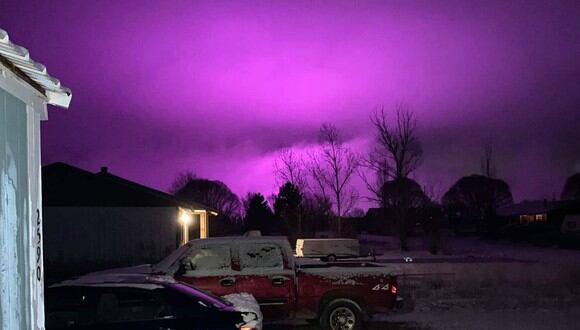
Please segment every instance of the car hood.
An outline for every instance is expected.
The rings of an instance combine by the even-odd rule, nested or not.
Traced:
[[[152,271],[152,265],[150,264],[144,264],[140,265],[128,267],[116,268],[101,271],[95,272],[86,275],[102,275],[125,274],[150,274]]]

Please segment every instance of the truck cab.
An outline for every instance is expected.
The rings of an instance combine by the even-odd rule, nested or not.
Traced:
[[[246,237],[242,238],[214,239],[197,240],[190,243],[190,248],[179,261],[178,270],[175,274],[175,279],[221,296],[233,293],[242,292],[251,293],[259,303],[263,313],[269,318],[285,318],[292,317],[296,300],[295,291],[295,266],[291,248],[286,238],[256,237]]]

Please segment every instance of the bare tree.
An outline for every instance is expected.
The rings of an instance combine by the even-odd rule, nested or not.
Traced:
[[[242,205],[238,196],[233,193],[227,185],[220,181],[201,178],[190,172],[185,172],[178,175],[174,181],[170,190],[174,195],[185,200],[198,202],[218,210],[220,215],[225,217],[233,221],[239,221],[241,218]]]
[[[375,182],[370,181],[365,174],[360,175],[376,201],[383,207],[389,205],[387,195],[384,188],[388,183],[396,187],[397,202],[395,209],[397,216],[401,246],[402,250],[407,250],[407,225],[406,214],[411,202],[410,196],[411,192],[407,191],[409,185],[405,184],[409,175],[422,163],[422,149],[416,133],[417,124],[414,114],[406,104],[400,103],[395,106],[395,116],[392,121],[388,120],[384,107],[374,112],[370,119],[375,129],[375,145],[364,162],[365,168],[375,175]]]
[[[366,196],[365,198],[370,201],[375,202],[379,205],[384,205],[385,203],[382,187],[391,179],[391,168],[388,160],[386,157],[382,156],[375,146],[371,150],[366,157],[360,157],[360,165],[357,170],[358,175],[362,180],[370,194],[370,196]]]
[[[406,178],[421,164],[422,158],[422,149],[416,134],[417,123],[413,112],[411,112],[406,104],[400,103],[395,106],[395,117],[393,125],[388,122],[384,107],[372,114],[371,121],[376,131],[377,150],[381,159],[387,159],[391,165],[393,178]]]
[[[309,154],[310,160],[307,166],[308,173],[313,181],[313,185],[317,188],[312,189],[314,190],[318,189],[318,195],[324,200],[330,203],[330,197],[328,191],[325,168],[322,164],[321,157],[316,153],[314,152]]]
[[[306,171],[303,159],[299,156],[290,148],[287,148],[280,151],[277,158],[274,163],[274,173],[277,184],[281,186],[287,182],[291,183],[302,191],[306,190],[307,184],[307,171]]]
[[[311,154],[309,168],[309,172],[320,191],[322,195],[332,201],[336,212],[337,220],[337,230],[339,237],[342,231],[341,224],[341,219],[355,204],[358,198],[358,192],[348,185],[359,165],[359,158],[351,149],[344,145],[337,128],[333,124],[326,123],[321,126],[319,133],[319,140],[320,148],[317,153]]]
[[[387,115],[383,107],[375,112],[371,117],[371,122],[376,130],[375,144],[371,149],[366,158],[361,159],[361,167],[359,170],[359,174],[372,196],[367,197],[369,200],[377,202],[379,204],[384,204],[384,199],[382,188],[385,183],[392,179],[408,177],[421,163],[422,151],[420,144],[416,135],[416,121],[413,114],[405,104],[398,104],[395,108],[396,117],[394,124],[390,125],[387,119]]]
[[[493,161],[493,148],[491,144],[486,144],[484,148],[484,154],[481,160],[481,174],[487,177],[492,178],[495,176],[495,167]]]
[[[424,193],[429,199],[431,201],[436,202],[440,200],[442,192],[441,191],[441,182],[439,181],[432,181],[432,180],[422,185],[422,189]]]
[[[315,234],[316,231],[327,230],[330,223],[333,218],[331,209],[331,205],[328,199],[318,194],[308,192],[303,195],[303,200],[301,204],[301,208],[303,216],[303,225],[306,231]]]
[[[304,159],[296,154],[292,149],[287,148],[280,151],[277,158],[274,163],[274,174],[277,184],[280,186],[290,183],[297,188],[300,193],[304,193],[308,188],[307,171]],[[299,204],[296,210],[297,216],[297,227],[296,231],[299,236],[302,232],[303,205]]]

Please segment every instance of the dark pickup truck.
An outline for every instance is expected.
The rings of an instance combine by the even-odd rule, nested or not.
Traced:
[[[364,319],[374,314],[388,312],[397,306],[397,279],[388,267],[374,263],[357,262],[326,263],[303,258],[295,258],[289,243],[285,237],[224,237],[199,240],[193,240],[179,248],[159,263],[115,270],[118,272],[143,272],[169,275],[180,281],[221,296],[233,293],[250,293],[256,298],[264,315],[264,320],[287,319],[293,318],[311,320],[318,320],[324,329],[360,329]]]

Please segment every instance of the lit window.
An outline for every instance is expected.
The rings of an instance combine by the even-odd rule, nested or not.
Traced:
[[[520,223],[525,224],[529,223],[530,222],[534,222],[535,218],[534,215],[520,215]]]

